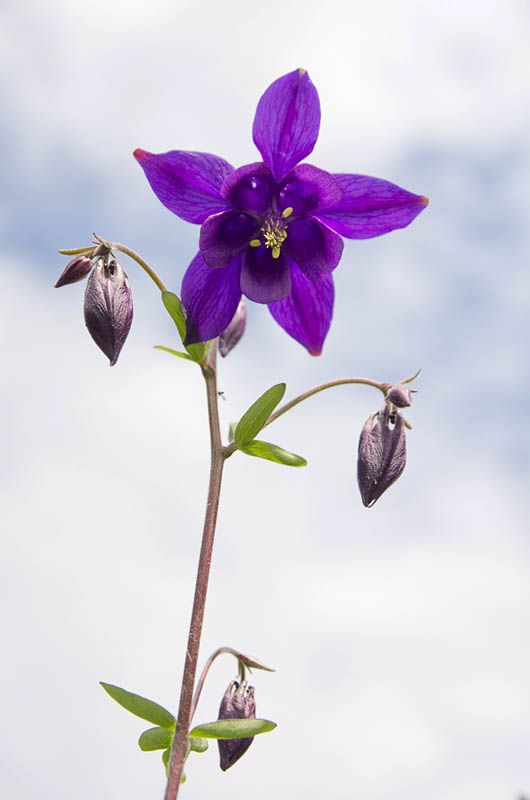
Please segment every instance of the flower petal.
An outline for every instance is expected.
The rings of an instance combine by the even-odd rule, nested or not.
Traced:
[[[341,200],[343,193],[334,175],[309,164],[301,164],[294,168],[286,177],[279,188],[277,199],[278,210],[282,211],[289,207],[293,208],[293,216],[303,216],[335,205]]]
[[[287,228],[287,237],[283,246],[305,275],[312,281],[319,281],[336,268],[342,255],[344,245],[342,239],[328,227],[317,220],[312,218],[304,218],[293,221]]]
[[[314,282],[308,279],[294,263],[290,261],[292,288],[288,297],[282,301],[269,304],[269,309],[276,322],[291,336],[304,346],[312,356],[320,355],[324,341],[329,329],[333,313],[334,293],[333,278],[329,275],[319,282]]]
[[[154,154],[138,149],[133,152],[136,159],[142,167],[151,186],[158,199],[171,211],[186,221],[194,223],[202,223],[211,215],[228,209],[230,205],[220,195],[220,189],[225,177],[233,171],[233,167],[223,159],[212,154],[187,151],[172,151],[160,154]]]
[[[258,247],[247,247],[243,256],[241,275],[241,291],[250,299],[259,303],[268,303],[284,299],[289,293],[291,288],[290,271],[285,254],[281,251],[278,258],[273,258],[271,249],[262,244]]]
[[[221,188],[221,195],[235,208],[242,209],[262,215],[269,209],[275,184],[272,174],[268,166],[262,162],[256,162],[241,167],[235,170],[225,178]]]
[[[237,256],[230,264],[222,269],[211,269],[206,263],[199,252],[189,266],[184,276],[182,284],[182,300],[186,313],[187,336],[185,341],[186,345],[209,340],[218,336],[227,328],[235,313],[241,296],[240,281],[241,255]]]
[[[375,237],[406,226],[428,205],[428,199],[410,192],[388,181],[368,176],[351,174],[336,174],[336,178],[344,193],[342,199],[335,205],[318,214],[319,218],[339,234],[348,238],[359,239]]]
[[[199,246],[202,257],[210,268],[225,267],[248,243],[258,231],[256,220],[244,213],[234,210],[229,210],[211,216],[201,225]]]
[[[258,104],[253,125],[253,140],[264,160],[270,167],[276,180],[280,181],[296,164],[312,152],[318,136],[320,121],[320,107],[318,94],[306,71],[302,69],[298,69],[274,81],[263,94]]]

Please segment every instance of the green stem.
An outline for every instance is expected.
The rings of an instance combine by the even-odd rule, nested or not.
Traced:
[[[162,281],[155,272],[137,253],[126,246],[119,243],[109,243],[110,248],[125,254],[138,263],[141,268],[146,272],[160,290],[162,293],[168,290]]]
[[[266,427],[285,413],[303,401],[316,394],[327,389],[337,386],[349,384],[361,384],[373,387],[379,389],[384,396],[390,384],[375,381],[370,379],[358,378],[347,378],[328,382],[315,387],[298,396],[282,406],[269,417],[263,428]],[[238,448],[234,441],[224,448],[224,457],[227,458],[233,454]]]
[[[173,738],[166,790],[164,800],[175,800],[178,794],[183,768],[187,755],[194,686],[205,607],[221,484],[224,459],[219,425],[217,385],[216,378],[216,343],[214,343],[209,354],[208,363],[202,369],[206,384],[211,451],[210,479],[193,605],[182,683],[180,701],[175,734]]]

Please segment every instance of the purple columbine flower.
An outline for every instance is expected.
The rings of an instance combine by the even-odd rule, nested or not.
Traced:
[[[258,103],[253,126],[253,140],[264,160],[235,169],[218,155],[178,150],[155,155],[137,148],[134,154],[159,200],[171,211],[189,223],[201,224],[199,251],[184,276],[181,295],[187,316],[187,344],[216,338],[231,322],[242,294],[253,301],[267,305],[274,319],[312,354],[319,356],[332,319],[334,290],[331,273],[339,263],[343,248],[342,236],[355,239],[371,238],[408,225],[425,208],[428,199],[411,193],[387,181],[357,174],[332,174],[301,161],[313,151],[320,127],[319,96],[306,71],[300,68],[276,80],[265,92]]]

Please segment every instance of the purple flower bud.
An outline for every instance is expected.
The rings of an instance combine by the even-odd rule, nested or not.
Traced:
[[[86,255],[78,255],[69,261],[56,283],[54,288],[59,288],[65,285],[77,282],[85,278],[89,273],[92,268],[92,260]]]
[[[406,458],[406,447],[404,423],[402,418],[398,411],[391,412],[386,405],[382,411],[371,414],[364,426],[360,438],[358,452],[357,477],[363,504],[367,507],[371,507],[379,498],[400,476],[405,468]]]
[[[224,358],[239,341],[243,335],[246,325],[246,321],[247,315],[245,303],[242,297],[240,301],[234,316],[228,326],[219,338],[219,352]]]
[[[390,388],[386,396],[391,403],[398,408],[402,408],[411,406],[412,400],[412,394],[411,390],[400,384],[396,384]]]
[[[247,685],[246,681],[239,682],[233,681],[228,687],[222,699],[219,710],[219,719],[244,719],[256,717],[256,705],[254,697],[254,688]],[[225,771],[241,758],[251,745],[254,737],[247,738],[218,740],[220,759],[220,768]]]
[[[131,326],[133,314],[132,294],[128,278],[117,260],[100,257],[97,261],[96,266],[88,280],[85,293],[84,308],[85,323],[90,334],[98,346],[109,359],[111,367],[116,363]]]

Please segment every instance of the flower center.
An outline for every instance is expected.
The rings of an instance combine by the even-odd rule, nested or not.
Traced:
[[[271,213],[265,216],[260,230],[263,235],[263,242],[266,248],[271,248],[272,252],[272,257],[275,259],[279,258],[281,247],[287,236],[287,219],[293,212],[293,207],[288,207],[280,215],[277,213]],[[261,246],[262,242],[259,237],[250,241],[250,246],[255,247]]]

